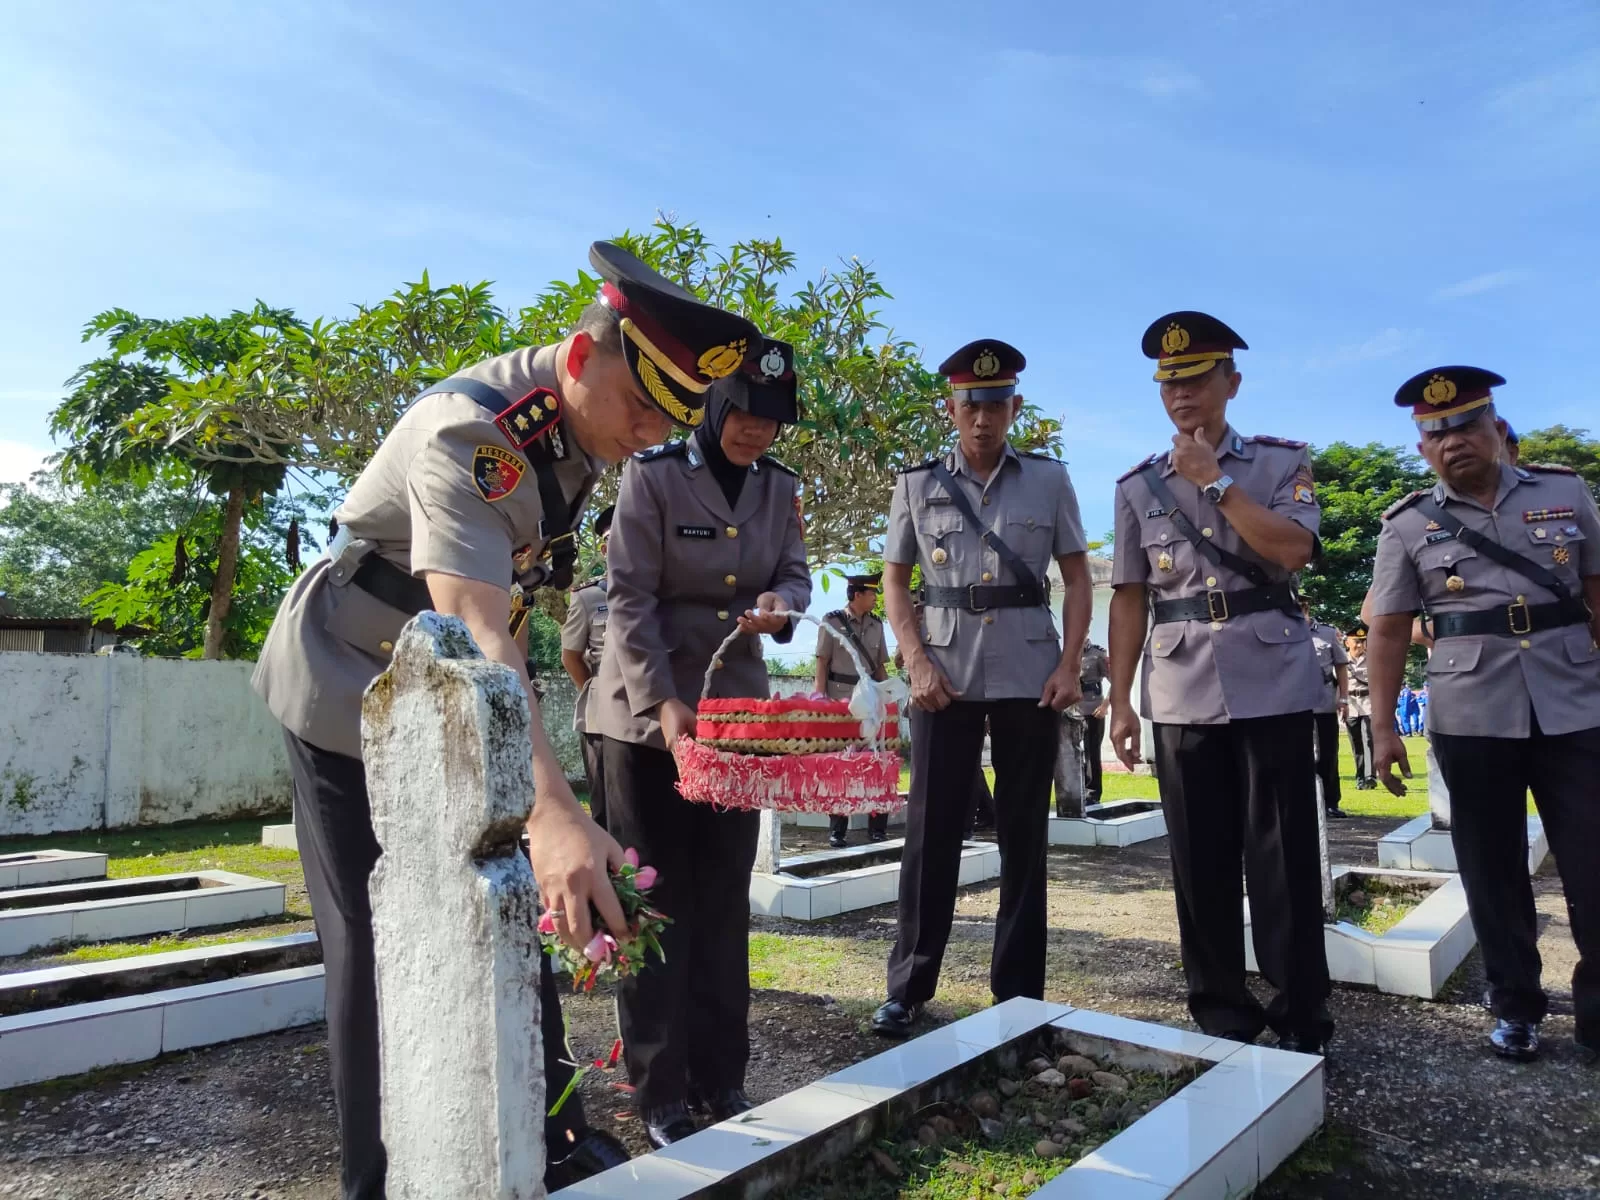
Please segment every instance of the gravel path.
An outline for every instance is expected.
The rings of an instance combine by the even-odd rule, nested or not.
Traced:
[[[1331,1135],[1262,1188],[1269,1197],[1568,1198],[1600,1196],[1600,1070],[1581,1068],[1573,1053],[1569,980],[1575,956],[1553,866],[1536,880],[1546,978],[1554,1000],[1545,1061],[1525,1067],[1501,1063],[1485,1050],[1482,963],[1475,952],[1437,1003],[1338,989],[1332,1004],[1338,1028],[1327,1071]],[[98,1200],[102,1198],[335,1200],[336,1146],[322,1028],[315,1027],[50,1086],[0,1093],[0,1197]],[[1119,851],[1052,851],[1048,998],[1178,1025],[1188,1025],[1163,841]],[[797,990],[758,990],[752,1008],[751,1094],[768,1100],[884,1048],[865,1029],[865,1017],[878,1000],[895,916],[891,905],[812,926],[757,919],[756,930],[783,938],[757,968],[757,977]],[[987,964],[998,889],[992,885],[963,892],[933,1021],[948,1020],[987,1002]],[[584,1098],[595,1122],[615,1130],[636,1152],[644,1148],[615,1073],[594,1072],[584,1082]],[[610,997],[598,993],[567,1002],[575,1049],[585,1060],[606,1053],[614,1036]],[[1375,840],[1395,822],[1355,819],[1334,824],[1335,861],[1375,865]],[[785,836],[790,850],[815,839]]]

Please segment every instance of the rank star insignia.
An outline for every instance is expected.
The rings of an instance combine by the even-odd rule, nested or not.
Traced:
[[[1552,555],[1554,563],[1558,565],[1567,565],[1570,561],[1570,550],[1564,546],[1558,546],[1553,549]]]
[[[480,445],[475,450],[472,466],[472,474],[474,485],[484,500],[493,503],[503,500],[514,492],[526,470],[526,464],[516,455],[498,446]]]
[[[515,449],[524,450],[544,433],[557,425],[560,419],[560,400],[549,388],[535,388],[497,415],[494,422]]]

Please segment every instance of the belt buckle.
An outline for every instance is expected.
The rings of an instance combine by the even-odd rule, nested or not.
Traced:
[[[1527,603],[1519,601],[1507,605],[1508,620],[1511,633],[1517,635],[1527,634],[1531,632],[1531,612]],[[1518,612],[1520,608],[1522,616],[1522,627],[1518,628]]]
[[[968,610],[977,613],[987,611],[988,606],[979,606],[976,600],[975,594],[976,590],[980,585],[968,585]]]
[[[1209,616],[1212,621],[1225,621],[1230,618],[1226,593],[1220,590],[1211,590],[1206,593],[1207,605]]]

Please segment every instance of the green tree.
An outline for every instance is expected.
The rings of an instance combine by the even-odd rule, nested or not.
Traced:
[[[1589,438],[1587,430],[1570,428],[1564,425],[1556,425],[1545,429],[1533,430],[1521,435],[1519,445],[1520,461],[1530,463],[1547,463],[1571,467],[1581,475],[1600,503],[1600,440]]]
[[[73,389],[52,414],[51,433],[68,447],[56,460],[64,481],[91,488],[107,483],[146,483],[161,476],[176,484],[196,481],[221,502],[220,521],[194,526],[211,539],[196,560],[211,563],[208,598],[198,614],[205,626],[204,657],[217,658],[224,654],[246,510],[283,486],[285,465],[259,461],[260,440],[225,412],[211,412],[197,428],[172,421],[172,410],[192,396],[210,394],[222,382],[238,392],[258,393],[258,380],[229,369],[258,355],[262,342],[301,329],[293,314],[258,304],[222,318],[203,316],[171,320],[146,319],[121,308],[100,313],[85,326],[83,339],[107,338],[109,352],[81,367],[67,383]],[[171,568],[182,575],[188,555],[184,536],[173,535]]]
[[[1312,459],[1321,513],[1322,558],[1301,574],[1301,586],[1321,618],[1346,631],[1358,621],[1361,605],[1369,586],[1382,512],[1411,491],[1432,484],[1432,475],[1420,459],[1400,448],[1371,443],[1361,447],[1339,442],[1314,450]]]

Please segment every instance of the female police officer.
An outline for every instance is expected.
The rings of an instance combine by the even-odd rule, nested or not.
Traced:
[[[734,628],[787,641],[793,629],[780,612],[805,609],[811,593],[792,473],[764,454],[782,427],[798,417],[791,348],[769,340],[738,374],[719,381],[708,396],[706,421],[692,438],[645,452],[626,465],[611,532],[608,642],[591,704],[590,727],[602,733],[609,830],[660,872],[652,899],[673,921],[662,937],[665,961],[622,983],[617,1006],[629,1073],[651,1143],[662,1147],[696,1131],[688,1110],[692,1090],[718,1121],[751,1107],[742,1089],[748,1052],[748,882],[755,855],[758,819],[755,812],[719,812],[680,797],[671,745],[692,731],[703,681],[717,647]],[[729,649],[714,686],[716,695],[766,697],[770,691],[760,637],[750,636]]]

